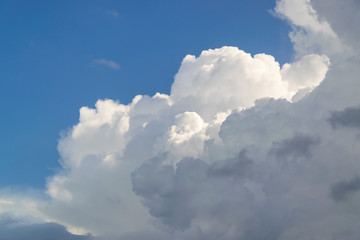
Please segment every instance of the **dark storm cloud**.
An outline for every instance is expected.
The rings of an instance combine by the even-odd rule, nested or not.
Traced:
[[[353,180],[347,181],[344,180],[336,183],[331,187],[331,189],[330,196],[337,202],[344,201],[348,199],[353,193],[360,191],[360,178],[357,176],[352,179]]]
[[[360,128],[360,107],[350,107],[348,108],[347,108],[342,111],[335,111],[331,112],[331,116],[328,120],[331,126],[335,129],[338,127],[345,127]]]
[[[21,224],[9,217],[4,217],[0,217],[0,239],[3,240],[89,240],[92,238],[89,236],[84,236],[74,235],[68,232],[65,227],[59,224],[53,223],[31,224],[27,225]]]
[[[296,133],[292,138],[286,139],[283,140],[278,142],[274,142],[270,151],[270,155],[271,154],[275,155],[276,158],[281,159],[287,159],[290,157],[298,158],[299,157],[303,157],[307,158],[310,157],[312,147],[319,144],[321,142],[320,141],[319,137]]]

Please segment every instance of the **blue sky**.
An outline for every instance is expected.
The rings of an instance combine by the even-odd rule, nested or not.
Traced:
[[[182,0],[167,1],[163,0],[145,1],[8,1],[0,2],[0,34],[1,38],[0,53],[0,78],[1,82],[0,95],[1,100],[0,151],[1,164],[0,173],[0,187],[15,185],[19,187],[44,187],[46,176],[53,174],[59,167],[56,147],[60,132],[68,129],[77,122],[81,106],[93,106],[97,99],[117,99],[123,103],[128,103],[137,94],[169,93],[171,84],[184,56],[188,54],[199,55],[203,50],[225,46],[236,46],[252,54],[263,53],[271,54],[282,64],[290,60],[293,54],[288,35],[289,27],[287,23],[272,16],[269,12],[275,5],[275,1],[261,0],[256,1],[248,0],[243,1],[227,0],[222,1]],[[118,63],[121,69],[115,69],[93,62],[97,60],[104,59]]]

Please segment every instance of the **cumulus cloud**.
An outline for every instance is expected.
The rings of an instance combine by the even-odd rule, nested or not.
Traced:
[[[176,76],[169,95],[157,93],[153,96],[137,96],[127,105],[110,99],[98,100],[94,108],[84,107],[80,109],[79,122],[60,139],[58,147],[63,169],[47,180],[47,197],[39,201],[36,197],[21,199],[11,192],[0,200],[1,211],[24,216],[33,214],[36,218],[61,224],[74,233],[90,232],[98,239],[120,239],[229,240],[242,239],[246,240],[357,239],[360,234],[358,190],[359,175],[360,140],[350,131],[338,131],[331,126],[357,127],[357,108],[348,108],[360,103],[358,91],[359,62],[356,58],[338,57],[348,39],[339,37],[330,24],[331,19],[323,19],[309,0],[279,0],[275,9],[278,14],[289,20],[293,27],[292,39],[297,53],[296,61],[281,66],[272,56],[264,54],[251,55],[235,47],[225,47],[204,51],[198,56],[185,56]],[[32,200],[32,207],[26,208]]]
[[[188,55],[184,59],[176,76],[169,95],[156,93],[153,97],[137,95],[130,104],[125,105],[109,99],[97,101],[94,108],[84,107],[80,109],[79,122],[60,141],[58,147],[64,171],[49,178],[47,185],[47,193],[52,199],[39,207],[40,211],[50,219],[66,226],[75,233],[90,232],[97,235],[117,236],[140,230],[152,231],[155,222],[171,222],[183,229],[190,227],[193,208],[189,210],[174,209],[164,215],[153,209],[148,211],[149,206],[139,196],[140,186],[135,187],[136,178],[132,181],[130,176],[139,167],[150,159],[162,156],[163,160],[162,164],[171,166],[166,174],[177,172],[184,158],[193,159],[202,159],[200,162],[208,162],[203,159],[207,155],[208,161],[219,161],[210,151],[220,146],[227,156],[219,156],[226,162],[213,164],[205,171],[214,176],[232,172],[234,178],[250,175],[244,169],[251,165],[246,155],[230,156],[232,152],[222,147],[226,138],[221,135],[224,122],[234,109],[238,111],[252,107],[262,101],[267,104],[268,99],[280,99],[289,104],[297,93],[305,89],[308,93],[322,82],[330,61],[324,56],[312,55],[306,56],[297,62],[286,64],[282,67],[271,55],[261,54],[253,56],[235,47],[225,47],[217,49],[204,51],[197,57]],[[173,219],[178,211],[183,212],[183,216]],[[165,221],[159,221],[159,218],[168,219]],[[305,64],[308,59],[312,64]],[[151,179],[145,179],[149,184]]]
[[[115,70],[119,70],[120,69],[120,65],[114,61],[105,59],[94,59],[92,63],[98,65],[102,65]]]
[[[253,106],[255,99],[268,97],[273,98],[284,98],[289,100],[296,94],[298,90],[309,87],[313,88],[319,85],[324,78],[329,66],[329,60],[326,56],[310,55],[291,64],[285,64],[282,69],[272,56],[264,54],[258,54],[252,57],[251,55],[234,47],[225,47],[218,49],[203,51],[199,57],[189,55],[185,57],[179,70],[175,77],[171,90],[171,99],[179,105],[188,108],[198,113],[207,121],[218,112],[224,112],[238,108],[247,108]]]

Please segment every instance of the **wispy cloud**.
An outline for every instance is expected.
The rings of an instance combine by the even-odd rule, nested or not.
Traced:
[[[118,17],[119,15],[117,11],[113,9],[108,9],[107,12],[108,14],[114,17]]]
[[[115,70],[119,70],[120,69],[120,65],[114,61],[105,59],[94,59],[92,64],[103,65],[107,67],[111,68]]]

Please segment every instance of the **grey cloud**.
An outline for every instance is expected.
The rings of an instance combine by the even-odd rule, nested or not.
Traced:
[[[253,192],[245,184],[253,179],[252,167],[258,167],[253,160],[247,154],[247,150],[241,150],[237,157],[223,160],[211,164],[199,159],[184,159],[177,165],[176,169],[164,163],[166,157],[163,155],[146,162],[132,174],[134,191],[143,198],[144,205],[148,207],[151,214],[159,219],[166,225],[174,230],[169,239],[181,240],[186,239],[199,239],[215,240],[219,239],[234,240],[277,240],[294,217],[290,215],[293,210],[291,205],[282,207],[281,196],[277,194],[269,194],[264,205],[258,206]],[[197,222],[203,223],[207,230],[197,227]],[[274,188],[269,188],[268,191],[275,192]],[[291,184],[286,182],[280,181],[281,184]],[[255,181],[263,181],[258,177]]]
[[[270,153],[275,155],[276,158],[281,159],[287,159],[290,157],[298,158],[299,157],[303,157],[307,158],[310,157],[311,152],[311,148],[315,145],[319,145],[320,141],[319,137],[297,133],[291,138],[282,140],[282,141],[277,142],[273,142],[272,149],[271,147]]]
[[[151,214],[159,219],[166,225],[180,232],[187,231],[180,234],[179,232],[174,235],[182,239],[190,233],[188,231],[202,239],[203,233],[200,231],[190,230],[194,227],[193,222],[202,219],[201,221],[207,221],[211,220],[212,216],[217,218],[225,226],[217,226],[219,235],[215,235],[210,238],[205,236],[204,239],[217,239],[222,235],[226,235],[227,230],[235,220],[240,221],[241,215],[244,211],[243,207],[247,208],[252,201],[252,195],[244,186],[243,178],[246,177],[246,170],[252,165],[252,160],[245,155],[245,151],[242,151],[237,158],[225,160],[220,164],[209,164],[201,160],[187,158],[178,163],[175,170],[172,166],[164,164],[164,155],[146,162],[132,174],[133,185],[135,193],[143,198],[143,204],[148,207]],[[235,236],[239,236],[238,232]]]
[[[144,198],[143,204],[148,207],[151,214],[152,215],[161,219],[164,223],[172,226],[178,229],[185,229],[189,227],[191,219],[195,216],[195,209],[187,204],[190,200],[193,193],[197,191],[198,185],[197,183],[204,181],[206,177],[206,171],[207,167],[205,163],[199,160],[186,159],[179,163],[176,170],[176,172],[172,166],[163,164],[164,157],[162,156],[148,161],[132,174],[132,177],[134,192]]]
[[[120,236],[112,237],[114,236],[99,236],[91,238],[91,240],[168,240],[169,238],[168,234],[164,233],[157,232],[153,231],[137,231],[135,232],[131,232],[124,234]]]
[[[220,177],[245,177],[250,175],[251,171],[251,166],[253,162],[246,154],[246,153],[245,149],[239,153],[238,157],[224,161],[222,161],[215,163],[209,168],[208,173],[209,176]]]
[[[92,239],[91,236],[84,236],[74,235],[68,232],[65,227],[59,224],[53,223],[31,224],[23,224],[9,217],[4,217],[0,217],[0,239],[3,240],[88,240]]]
[[[328,121],[333,128],[335,129],[338,127],[344,127],[359,128],[360,130],[360,107],[351,107],[347,108],[342,111],[335,111],[331,112],[331,115]]]
[[[242,240],[278,240],[282,232],[284,226],[282,226],[275,222],[271,219],[257,219],[257,221],[248,223],[246,225],[246,229],[243,236]],[[285,222],[281,224],[285,225]],[[263,216],[267,218],[269,217]]]
[[[342,39],[348,45],[352,46],[352,51],[359,53],[359,46],[360,34],[357,23],[360,21],[359,11],[360,11],[360,0],[344,0],[340,2],[336,0],[311,0],[315,8],[319,13],[322,16],[330,23],[332,27],[335,31]],[[341,4],[341,7],[338,5]]]
[[[338,182],[333,185],[332,184],[330,195],[333,199],[337,202],[343,201],[350,197],[353,193],[360,191],[360,178],[356,176],[352,180],[348,181],[343,180],[343,181]]]
[[[146,162],[138,169],[132,173],[132,177],[133,189],[136,194],[140,194],[144,197],[152,198],[157,194],[161,195],[165,194],[170,191],[174,184],[172,180],[174,173],[174,169],[172,166],[168,165],[163,166],[162,163],[167,156],[163,155],[156,158],[154,158]]]
[[[150,232],[142,231],[138,231],[140,232],[129,233],[124,235],[117,240],[168,240],[168,235],[167,235],[163,233]],[[110,240],[108,239],[102,239],[105,240]]]

